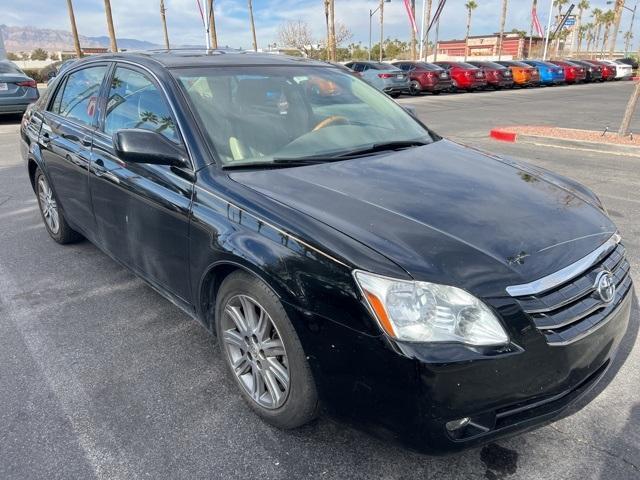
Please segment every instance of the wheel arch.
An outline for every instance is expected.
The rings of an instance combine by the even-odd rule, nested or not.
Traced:
[[[274,287],[273,282],[269,282],[268,275],[255,265],[241,258],[228,259],[220,260],[210,265],[205,271],[200,281],[198,289],[198,298],[197,302],[198,308],[198,313],[202,321],[209,330],[215,334],[215,309],[217,296],[221,285],[228,276],[237,271],[243,271],[258,278],[266,284],[274,293],[278,298],[282,298],[280,294]]]

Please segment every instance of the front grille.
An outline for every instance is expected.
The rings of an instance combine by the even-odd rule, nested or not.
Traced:
[[[631,288],[630,265],[625,256],[625,247],[619,243],[606,257],[575,278],[557,287],[539,294],[516,297],[522,308],[530,317],[539,331],[543,332],[549,345],[564,345],[579,340],[589,333],[608,317],[620,304]],[[611,272],[616,287],[614,299],[608,303],[603,301],[597,289],[596,282],[599,275],[605,271]]]

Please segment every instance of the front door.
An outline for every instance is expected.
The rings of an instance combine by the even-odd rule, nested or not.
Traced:
[[[137,271],[148,280],[159,285],[185,300],[190,300],[189,273],[189,215],[193,186],[192,176],[171,166],[125,163],[115,155],[112,137],[119,129],[140,128],[158,132],[173,142],[182,143],[174,118],[162,93],[148,73],[131,67],[117,66],[110,81],[104,115],[94,139],[92,154],[90,185],[96,222],[103,247],[110,253]]]

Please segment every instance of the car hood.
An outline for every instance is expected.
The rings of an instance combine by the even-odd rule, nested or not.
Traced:
[[[535,280],[563,268],[591,252],[615,233],[615,227],[603,211],[582,191],[550,173],[503,159],[442,139],[426,146],[351,160],[292,168],[235,172],[230,175],[232,179],[276,201],[298,210],[376,250],[404,269],[416,279],[452,284],[486,296],[504,295],[506,286]]]

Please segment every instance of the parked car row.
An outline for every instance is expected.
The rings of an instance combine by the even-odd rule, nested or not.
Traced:
[[[395,98],[404,93],[414,95],[426,92],[438,94],[444,91],[473,91],[491,88],[496,90],[506,88],[548,86],[577,83],[628,79],[632,77],[634,67],[632,59],[615,60],[571,60],[546,61],[536,60],[470,61],[466,62],[446,61],[438,61],[431,63],[416,61],[401,61],[390,63],[367,61],[356,61],[350,62],[344,65],[372,85]]]

